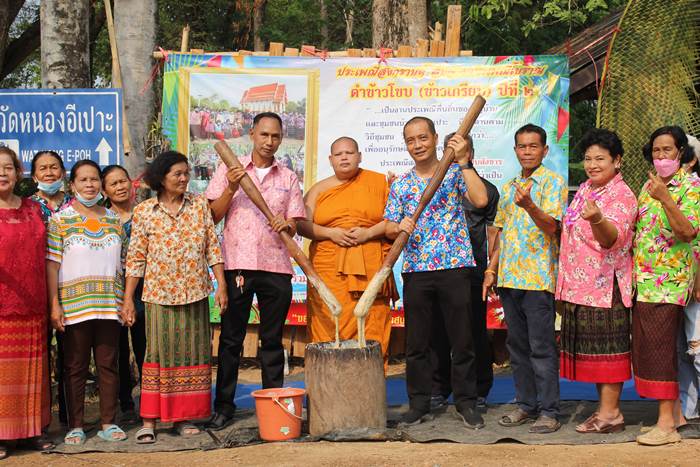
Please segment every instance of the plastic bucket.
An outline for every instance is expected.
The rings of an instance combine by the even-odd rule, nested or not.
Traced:
[[[298,438],[301,434],[302,418],[302,401],[306,392],[304,389],[288,387],[286,388],[272,388],[256,390],[251,393],[255,400],[256,412],[260,437],[266,441],[280,441]]]

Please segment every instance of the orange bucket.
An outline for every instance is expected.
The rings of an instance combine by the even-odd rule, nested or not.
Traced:
[[[301,434],[302,418],[302,401],[306,391],[298,388],[286,387],[288,388],[272,388],[256,390],[251,393],[255,399],[256,413],[260,437],[266,441],[281,441],[298,438]]]

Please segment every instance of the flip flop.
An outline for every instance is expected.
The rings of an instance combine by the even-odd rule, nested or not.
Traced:
[[[86,440],[86,436],[82,428],[74,428],[67,433],[64,438],[64,444],[69,445],[76,446],[84,444]],[[70,441],[68,440],[72,439],[77,439],[78,440]]]
[[[34,437],[18,440],[17,445],[22,448],[31,450],[40,451],[46,451],[54,448],[55,446],[52,440],[48,438],[47,434],[42,434],[42,435]]]
[[[103,440],[109,442],[113,442],[126,441],[127,437],[126,433],[118,426],[114,424],[107,426],[106,429],[98,431],[97,436]],[[119,434],[123,435],[123,437],[118,437],[116,438],[112,435]]]
[[[187,437],[199,435],[201,431],[198,427],[191,423],[186,421],[184,422],[177,422],[173,427],[178,434],[183,437]],[[192,432],[188,433],[188,430],[192,431],[193,430],[197,430],[196,432]]]
[[[137,444],[151,444],[155,443],[156,439],[155,432],[154,428],[148,427],[142,427],[136,432],[135,437]]]

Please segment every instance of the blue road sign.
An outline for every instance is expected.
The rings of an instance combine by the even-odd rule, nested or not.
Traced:
[[[36,152],[43,150],[54,150],[62,156],[67,171],[79,160],[90,159],[102,166],[121,163],[122,157],[122,124],[121,89],[0,89],[0,144],[9,147],[15,151],[23,162],[25,170],[29,170],[29,163]]]

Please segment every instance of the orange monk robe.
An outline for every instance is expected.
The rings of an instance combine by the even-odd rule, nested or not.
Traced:
[[[390,248],[390,244],[385,240],[372,240],[354,247],[342,247],[329,240],[311,242],[310,258],[317,272],[342,305],[342,313],[339,320],[340,339],[357,339],[357,323],[353,311],[356,304],[372,277],[377,272]],[[382,221],[389,188],[384,175],[361,169],[353,179],[319,194],[314,211],[313,222],[324,227],[336,227],[348,229],[354,227],[370,227]],[[398,299],[393,274],[385,283],[372,306],[366,320],[366,339],[380,342],[386,362],[391,329],[390,299]],[[322,302],[316,290],[309,287],[307,296],[308,324],[312,342],[334,341],[335,337],[335,325],[329,310]]]

